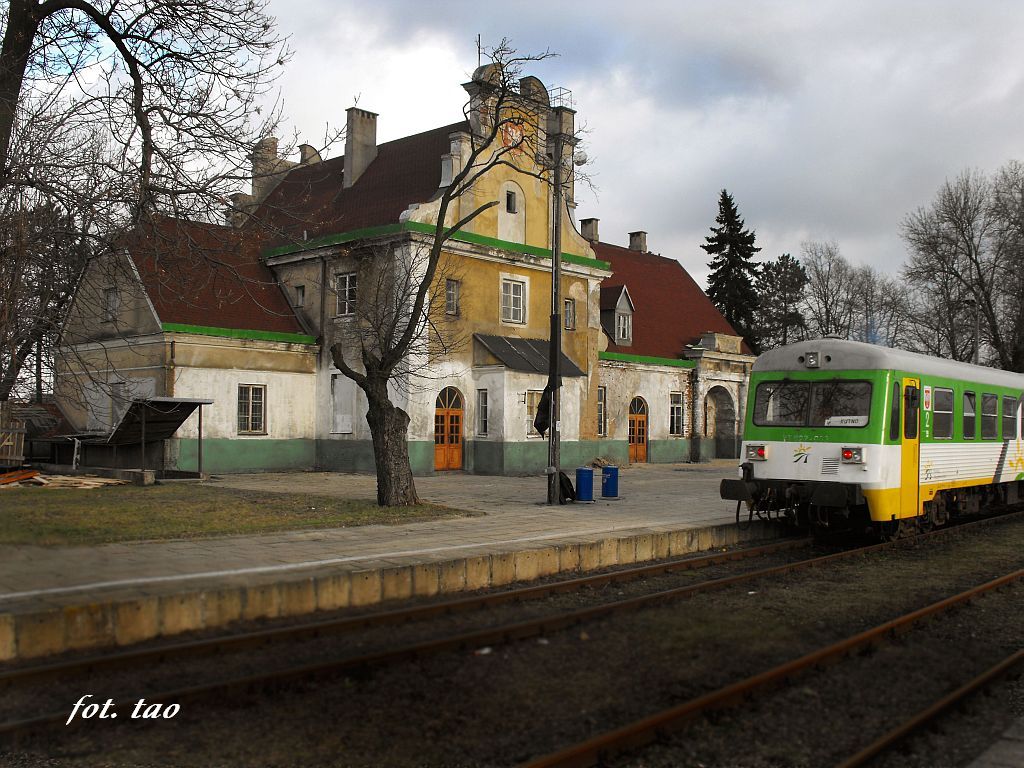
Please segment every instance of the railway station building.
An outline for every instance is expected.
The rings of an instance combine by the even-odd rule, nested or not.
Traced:
[[[92,263],[76,295],[63,333],[64,363],[56,378],[56,396],[77,431],[99,435],[113,431],[131,401],[148,398],[210,400],[158,446],[146,447],[159,467],[189,471],[197,469],[201,417],[204,471],[237,472],[295,470],[373,471],[373,455],[363,392],[334,366],[330,347],[341,343],[350,366],[359,364],[345,344],[358,304],[374,294],[373,276],[366,272],[367,254],[387,251],[399,263],[414,264],[434,232],[440,194],[467,157],[488,75],[485,66],[465,86],[471,102],[470,119],[378,144],[376,114],[355,107],[348,109],[344,156],[324,160],[305,144],[296,162],[279,157],[276,139],[267,138],[253,150],[253,189],[235,197],[232,216],[221,225],[162,219],[127,239],[122,253]],[[577,220],[572,181],[566,185],[562,222],[562,466],[573,467],[600,457],[615,463],[698,461],[736,455],[752,354],[678,261],[649,251],[646,231],[631,232],[622,246],[600,240],[597,218]],[[549,183],[514,167],[498,165],[453,203],[452,222],[487,200],[498,203],[454,233],[445,246],[428,319],[448,341],[413,350],[390,395],[408,414],[410,458],[416,474],[455,470],[486,474],[534,473],[546,466],[546,442],[532,425],[547,379],[552,240],[552,193]],[[541,105],[534,130],[543,150],[544,126],[555,110],[545,86],[535,78],[523,78],[519,90]],[[251,218],[272,222],[274,235],[251,226]],[[561,119],[573,121],[572,109],[560,109]]]

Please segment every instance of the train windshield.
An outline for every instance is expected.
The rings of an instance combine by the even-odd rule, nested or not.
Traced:
[[[756,387],[754,403],[754,423],[758,426],[862,427],[868,424],[870,412],[871,386],[870,382],[841,380],[814,382],[784,380],[762,382]]]

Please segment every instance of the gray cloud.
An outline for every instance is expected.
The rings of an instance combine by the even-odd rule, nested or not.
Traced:
[[[679,258],[699,279],[705,274],[706,254],[698,248],[714,219],[718,190],[729,188],[769,259],[785,251],[798,253],[802,238],[836,239],[850,259],[895,272],[904,257],[897,226],[905,214],[929,201],[942,180],[969,166],[991,171],[1012,158],[1024,159],[1024,62],[1018,52],[1024,26],[1024,5],[1010,2],[825,2],[541,3],[522,0],[510,10],[467,2],[306,2],[301,5],[274,0],[283,31],[291,33],[296,57],[283,83],[287,109],[303,133],[340,120],[353,95],[363,93],[362,105],[380,112],[382,138],[394,138],[458,118],[462,101],[461,81],[476,66],[474,39],[479,32],[487,45],[507,36],[522,52],[556,50],[560,57],[539,63],[533,72],[546,82],[572,88],[581,120],[590,128],[586,143],[600,193],[581,195],[579,216],[600,216],[603,239],[624,244],[629,230],[648,229],[651,248]]]

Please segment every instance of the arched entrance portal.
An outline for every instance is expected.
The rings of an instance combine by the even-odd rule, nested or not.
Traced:
[[[738,458],[739,451],[736,428],[736,409],[731,395],[724,387],[716,386],[711,388],[705,399],[705,436],[714,439],[715,453],[715,458]]]
[[[629,463],[642,463],[647,461],[648,411],[647,403],[640,397],[634,397],[630,403],[628,421]]]
[[[435,409],[435,431],[434,435],[435,455],[434,467],[437,471],[462,469],[462,443],[463,399],[461,394],[455,387],[447,387],[441,391],[436,400]]]

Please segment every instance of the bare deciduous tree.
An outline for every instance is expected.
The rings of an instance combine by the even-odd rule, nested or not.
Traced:
[[[1010,163],[991,180],[977,171],[966,171],[943,184],[932,203],[908,215],[902,223],[902,235],[910,250],[910,257],[904,269],[905,277],[919,287],[933,303],[928,309],[935,314],[964,318],[966,310],[981,313],[982,345],[990,350],[990,362],[1008,370],[1024,370],[1024,309],[1021,296],[1022,241],[1020,223],[1021,197],[1024,175],[1019,164]],[[962,348],[963,342],[950,334],[949,351]]]
[[[22,368],[44,339],[52,340],[87,259],[101,259],[115,250],[123,233],[154,214],[209,222],[221,218],[230,194],[248,177],[250,152],[257,139],[271,132],[277,116],[275,105],[264,105],[277,68],[288,56],[282,40],[276,36],[264,0],[198,0],[188,3],[155,0],[9,0],[0,11],[3,34],[0,46],[0,216],[7,233],[0,249],[0,290],[4,290],[5,308],[0,314],[0,400],[11,395],[17,383],[26,380]],[[60,221],[49,238],[28,237],[33,221],[44,215]]]

